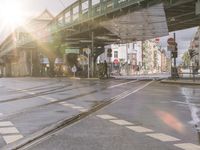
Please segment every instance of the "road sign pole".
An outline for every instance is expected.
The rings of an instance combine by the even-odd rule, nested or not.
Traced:
[[[92,36],[91,34],[92,38],[91,52],[91,74],[93,78],[94,76],[94,32],[92,32]]]
[[[88,53],[88,78],[90,78],[90,53]]]

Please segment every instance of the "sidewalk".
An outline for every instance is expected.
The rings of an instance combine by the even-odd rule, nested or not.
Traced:
[[[171,79],[165,79],[161,81],[161,83],[165,83],[176,84],[181,84],[194,85],[200,85],[200,80],[195,80],[195,81],[187,79],[183,80],[185,79],[179,79],[175,80]]]
[[[135,80],[159,80],[166,79],[171,76],[169,75],[171,74],[165,73],[161,74],[148,74],[134,75],[130,75],[126,76],[128,75],[118,76],[111,76],[114,77],[116,79],[120,79]]]

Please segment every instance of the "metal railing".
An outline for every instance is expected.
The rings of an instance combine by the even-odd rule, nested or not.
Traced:
[[[193,80],[195,82],[196,80],[200,80],[200,76],[199,67],[195,66],[188,66],[187,69],[177,69],[177,73],[175,73],[173,74],[172,72],[172,77],[174,74],[174,78],[177,79],[184,79]]]

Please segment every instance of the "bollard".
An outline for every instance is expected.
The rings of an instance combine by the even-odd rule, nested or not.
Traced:
[[[198,139],[199,145],[200,143],[200,127],[197,126],[199,125],[195,125],[196,131],[197,131]]]
[[[197,130],[198,137],[198,141],[200,145],[200,130]]]

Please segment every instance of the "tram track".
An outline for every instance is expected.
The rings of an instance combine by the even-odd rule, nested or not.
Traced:
[[[35,93],[32,92],[34,91],[24,90],[18,90],[16,91],[20,91],[27,94],[27,95],[20,97],[8,99],[2,100],[1,99],[0,104],[3,103],[5,103],[10,102],[23,100],[32,98],[37,97],[38,97],[50,94],[60,93],[70,91],[76,89],[89,87],[91,86],[85,86],[85,85],[73,87],[74,88],[69,88],[67,87],[72,86],[72,84],[67,85],[63,86],[62,86],[58,88],[59,87],[57,87],[53,89],[41,92]]]
[[[84,93],[78,94],[80,95],[75,95],[70,97],[61,99],[57,99],[56,101],[52,101],[39,105],[38,105],[31,107],[25,108],[21,110],[13,112],[8,114],[3,114],[5,115],[0,116],[0,120],[3,120],[15,118],[15,116],[16,116],[32,111],[36,109],[37,109],[49,106],[55,104],[59,104],[61,102],[66,102],[70,100],[77,99],[75,98],[80,98],[86,96],[97,93],[98,92],[100,92],[110,89],[109,87],[105,87],[103,88],[97,89]],[[76,87],[73,89],[82,88],[83,88],[83,86],[78,86],[80,87]],[[39,96],[38,96],[38,98],[43,98]],[[105,101],[109,99],[106,99],[108,98],[104,99]],[[70,91],[72,89],[71,87]],[[137,80],[136,82],[138,82]],[[49,98],[51,98],[50,96]]]
[[[93,114],[99,110],[108,106],[111,104],[116,102],[130,95],[139,91],[147,86],[153,82],[155,81],[150,81],[152,82],[148,82],[145,84],[141,85],[137,88],[132,88],[121,93],[115,96],[101,101],[89,110],[85,112],[79,113],[69,118],[66,118],[59,121],[33,134],[29,136],[28,137],[18,141],[14,144],[3,147],[2,150],[6,150],[10,149],[15,150],[23,150],[27,149],[36,144],[44,140],[49,138],[64,128],[69,127],[75,124],[89,116]]]

